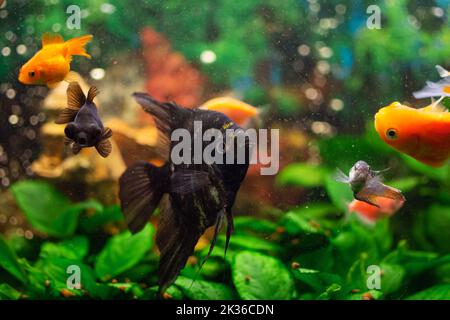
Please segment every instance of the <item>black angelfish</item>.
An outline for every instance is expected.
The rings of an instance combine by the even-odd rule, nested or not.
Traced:
[[[143,161],[138,162],[127,169],[120,179],[119,194],[122,211],[130,231],[134,233],[142,229],[148,221],[155,208],[159,206],[161,213],[161,218],[155,241],[160,251],[159,276],[159,296],[163,293],[175,280],[186,263],[189,256],[193,254],[195,245],[208,227],[215,226],[215,232],[208,254],[203,262],[208,258],[214,247],[223,219],[227,217],[227,236],[225,246],[226,253],[233,227],[233,218],[231,210],[237,193],[246,174],[250,160],[250,141],[248,137],[241,139],[236,136],[232,136],[234,164],[207,164],[203,161],[199,164],[194,164],[192,151],[191,164],[175,164],[170,157],[171,151],[178,142],[171,141],[171,134],[175,129],[184,128],[194,137],[194,121],[201,121],[203,131],[214,128],[225,134],[225,129],[241,129],[225,115],[214,111],[184,108],[172,103],[160,103],[144,93],[134,93],[134,97],[144,110],[154,117],[159,133],[159,138],[162,143],[161,153],[167,161],[161,168]],[[236,159],[240,147],[246,158],[240,161]],[[228,146],[223,146],[224,163],[226,154],[232,151]],[[208,143],[202,142],[202,153]]]
[[[58,124],[67,124],[65,131],[65,144],[70,145],[74,154],[78,154],[82,148],[95,147],[99,154],[103,157],[107,157],[110,153],[112,149],[111,143],[108,139],[112,136],[112,132],[110,128],[105,128],[98,114],[97,108],[93,100],[98,93],[98,89],[94,86],[90,87],[86,98],[81,88],[77,82],[71,82],[67,89],[67,93],[68,105],[54,122]]]

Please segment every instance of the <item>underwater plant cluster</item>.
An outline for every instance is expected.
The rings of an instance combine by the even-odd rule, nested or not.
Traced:
[[[450,300],[450,185],[449,140],[435,138],[447,135],[450,83],[446,70],[450,65],[448,1],[380,1],[380,28],[367,28],[369,1],[262,1],[138,0],[132,9],[125,1],[0,0],[0,300],[82,299],[191,300],[427,300]],[[217,129],[233,126],[279,129],[279,172],[275,175],[260,175],[262,164],[249,164],[244,181],[237,170],[227,174],[238,180],[234,192],[218,219],[200,228],[195,224],[173,230],[192,235],[192,251],[161,245],[165,210],[143,200],[155,200],[135,180],[123,182],[124,172],[133,175],[136,161],[158,173],[151,190],[167,181],[166,160],[161,154],[161,117],[169,123],[177,116],[165,117],[159,108],[173,110],[178,104],[180,114],[192,114],[215,110],[230,116]],[[50,73],[37,68],[36,54],[53,45],[50,55],[65,56]],[[80,8],[80,28],[67,28],[71,5]],[[190,183],[177,188],[197,192],[203,177],[189,172]],[[198,212],[196,197],[191,201],[174,203],[189,212]],[[134,205],[153,209],[142,220]],[[418,146],[404,137],[410,135],[425,137]],[[89,113],[90,121],[75,119],[80,111]],[[222,220],[227,221],[232,235],[226,229],[218,234]],[[427,103],[413,98],[435,97],[441,99]],[[364,184],[356,178],[364,163]],[[437,125],[424,129],[430,118]],[[210,199],[219,200],[208,186]],[[71,42],[78,45],[66,49],[63,44]],[[167,269],[170,280],[160,280]],[[344,171],[337,180],[336,169]],[[176,105],[155,102],[175,101]]]

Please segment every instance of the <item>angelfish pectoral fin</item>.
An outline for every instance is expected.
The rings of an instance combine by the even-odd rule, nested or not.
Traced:
[[[122,212],[129,230],[133,233],[140,231],[148,221],[153,212],[159,203],[163,195],[167,191],[168,179],[168,166],[158,167],[146,162],[141,161],[136,163],[125,171],[119,179],[119,196]]]

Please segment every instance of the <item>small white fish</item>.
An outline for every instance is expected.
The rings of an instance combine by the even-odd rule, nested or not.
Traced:
[[[417,99],[423,98],[438,97],[446,97],[450,96],[450,72],[443,68],[442,66],[436,65],[437,72],[438,72],[442,79],[440,81],[436,82],[427,81],[425,87],[420,90],[413,93],[413,96]]]
[[[340,182],[347,183],[351,186],[355,199],[365,202],[376,207],[380,207],[380,198],[388,198],[396,200],[405,201],[405,199],[400,190],[393,188],[382,183],[380,173],[386,171],[387,169],[379,171],[371,170],[369,165],[364,161],[359,160],[352,168],[349,173],[349,176],[345,175],[341,170],[337,169],[336,180]]]

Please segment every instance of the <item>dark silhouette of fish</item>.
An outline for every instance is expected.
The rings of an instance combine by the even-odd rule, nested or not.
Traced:
[[[349,173],[349,176],[345,175],[342,171],[338,169],[337,172],[336,180],[341,182],[350,184],[355,199],[362,201],[380,208],[379,202],[379,198],[389,198],[395,200],[406,201],[400,190],[386,185],[382,183],[381,177],[380,173],[387,170],[375,171],[371,170],[369,165],[364,161],[360,160],[352,167]]]
[[[156,236],[156,242],[160,252],[159,273],[159,293],[160,297],[175,280],[181,270],[185,265],[189,256],[193,254],[195,245],[207,228],[214,226],[214,234],[209,251],[201,266],[211,254],[224,218],[228,219],[225,249],[226,253],[233,228],[233,216],[231,211],[236,195],[248,169],[250,152],[250,143],[248,137],[240,140],[233,136],[234,150],[234,164],[208,164],[204,162],[195,165],[191,154],[191,164],[175,164],[169,156],[173,148],[178,142],[171,141],[171,133],[178,128],[185,128],[194,137],[194,121],[202,121],[203,132],[214,127],[224,133],[226,129],[241,129],[224,114],[207,110],[183,108],[174,103],[160,103],[144,93],[134,93],[134,97],[144,110],[154,117],[159,133],[160,151],[167,162],[161,167],[141,161],[128,168],[121,177],[119,195],[124,216],[130,231],[134,233],[142,229],[148,221],[152,213],[158,205],[161,210],[161,217]],[[237,161],[238,148],[244,148],[246,158],[240,165]],[[223,157],[231,150],[224,147]],[[210,143],[202,142],[202,153],[206,145]]]
[[[95,147],[99,154],[103,157],[107,157],[110,153],[112,149],[111,143],[108,139],[112,136],[112,132],[110,128],[105,128],[98,114],[96,104],[92,101],[98,93],[98,89],[94,86],[90,87],[86,98],[81,88],[77,82],[71,82],[68,87],[67,91],[68,105],[54,122],[58,124],[67,124],[65,131],[66,138],[65,144],[70,145],[74,154],[78,154],[82,148]]]

